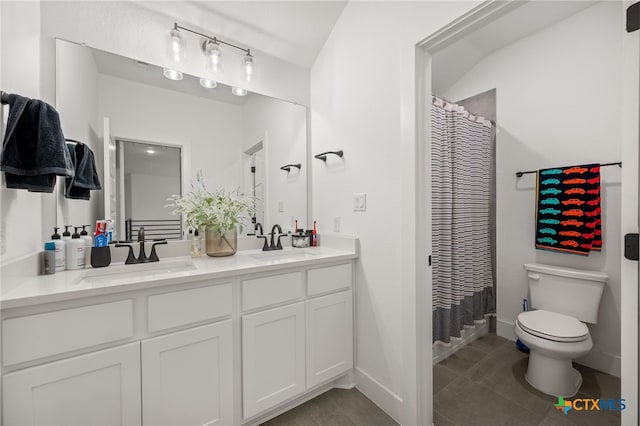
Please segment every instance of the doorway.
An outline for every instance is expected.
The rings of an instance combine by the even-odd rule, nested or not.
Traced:
[[[637,418],[638,275],[638,264],[626,265],[620,253],[622,230],[638,228],[638,150],[638,36],[624,33],[621,16],[624,11],[620,4],[585,2],[562,2],[550,13],[539,9],[534,13],[531,8],[543,8],[547,2],[511,2],[497,4],[482,4],[461,19],[431,36],[418,46],[417,62],[424,67],[418,71],[417,86],[425,88],[418,96],[418,134],[422,133],[427,146],[422,167],[426,180],[421,192],[430,193],[430,158],[428,154],[431,129],[424,111],[433,92],[456,99],[497,86],[486,85],[473,91],[468,79],[465,84],[457,84],[471,68],[447,67],[449,79],[456,73],[461,73],[448,83],[451,90],[444,94],[433,91],[433,81],[439,76],[433,64],[438,53],[456,44],[460,47],[464,38],[477,31],[484,32],[484,47],[496,25],[509,25],[521,31],[517,39],[505,42],[501,49],[493,49],[474,59],[472,54],[461,59],[472,59],[489,74],[487,62],[479,65],[483,57],[505,55],[505,49],[513,48],[517,41],[531,39],[538,31],[527,34],[522,32],[531,29],[531,22],[546,15],[554,20],[542,26],[559,28],[565,20],[577,34],[581,26],[578,17],[585,18],[590,12],[596,20],[595,8],[617,8],[607,12],[612,21],[604,30],[617,41],[609,47],[616,52],[622,41],[624,57],[615,59],[617,64],[625,64],[623,77],[630,90],[621,91],[615,82],[620,76],[603,81],[595,77],[588,89],[603,90],[600,99],[621,99],[625,109],[610,117],[619,137],[582,138],[568,129],[564,135],[559,129],[565,116],[559,109],[555,115],[539,114],[540,108],[532,114],[521,108],[510,107],[508,98],[529,100],[551,87],[562,91],[576,86],[581,74],[569,73],[548,81],[540,74],[510,93],[497,88],[503,109],[498,112],[500,119],[497,140],[498,149],[506,149],[498,157],[497,182],[504,190],[498,192],[497,222],[523,216],[518,208],[500,209],[500,198],[514,206],[522,206],[526,216],[533,210],[531,196],[535,191],[535,181],[516,180],[515,171],[543,168],[546,162],[576,163],[620,161],[624,157],[623,171],[610,168],[602,176],[609,186],[604,189],[610,198],[608,206],[616,206],[617,212],[607,214],[612,219],[607,230],[611,238],[607,254],[583,259],[568,259],[572,267],[586,269],[606,269],[618,288],[611,287],[606,303],[616,321],[610,322],[611,315],[601,315],[600,332],[597,342],[605,342],[617,333],[621,351],[608,354],[623,378],[622,393],[633,408],[622,413],[623,423],[636,424]],[[511,294],[498,292],[498,333],[511,341],[513,327],[512,320],[521,309],[521,298],[526,295],[526,278],[519,268],[505,268],[504,257],[498,256],[498,283],[509,283]],[[529,244],[520,249],[516,239],[530,238],[526,223],[507,232],[499,227],[497,245],[517,256],[529,256],[532,261],[549,263],[558,258],[534,252],[528,254]],[[583,145],[564,158],[543,155],[536,149],[551,146],[546,152],[554,152],[563,145],[553,138],[560,137],[562,141],[582,140]],[[418,357],[426,361],[424,367],[425,387],[430,387],[427,370],[431,369],[432,356],[429,352],[432,335],[429,329],[428,338],[417,346],[426,352]],[[541,63],[535,56],[540,51],[532,48],[521,49],[519,62],[533,68]],[[424,202],[425,214],[423,219],[426,232],[424,246],[431,248],[430,201],[426,196]],[[565,99],[565,108],[579,100],[579,96],[549,96],[547,106],[558,106],[552,100]],[[428,329],[432,326],[429,313],[431,298],[425,293],[421,299],[428,301],[423,313]],[[426,288],[431,289],[431,270],[427,269],[424,281]],[[432,401],[432,389],[425,389],[421,400]],[[528,26],[519,25],[514,22],[518,18],[527,17]],[[576,109],[589,109],[588,103],[577,102]],[[592,151],[586,146],[608,147],[608,150]],[[510,70],[515,81],[520,75],[513,66]],[[568,59],[559,54],[554,65]],[[514,258],[510,262],[517,267],[522,261]],[[557,51],[558,45],[554,44],[546,53]],[[622,199],[634,199],[632,207]],[[504,39],[505,32],[498,31],[499,36]],[[524,120],[516,125],[517,116]],[[601,346],[599,355],[606,352]],[[521,124],[529,128],[525,133]],[[593,358],[587,362],[598,362]]]

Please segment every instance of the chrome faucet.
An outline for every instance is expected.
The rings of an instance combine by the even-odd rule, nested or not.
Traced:
[[[162,245],[167,244],[167,240],[154,240],[152,245],[151,254],[147,257],[145,250],[145,234],[144,227],[140,227],[138,234],[137,240],[139,243],[139,253],[137,259],[133,253],[133,248],[132,244],[125,244],[119,243],[114,246],[117,247],[128,247],[129,249],[128,255],[125,264],[133,264],[155,262],[159,261],[156,250],[156,245]]]

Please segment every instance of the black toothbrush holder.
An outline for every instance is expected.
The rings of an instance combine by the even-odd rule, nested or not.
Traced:
[[[103,247],[91,247],[91,266],[95,268],[104,267],[109,266],[111,262],[110,246]]]

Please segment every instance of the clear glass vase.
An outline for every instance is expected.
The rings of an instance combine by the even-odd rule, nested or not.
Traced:
[[[237,231],[236,229],[222,233],[208,228],[206,231],[206,255],[213,257],[230,256],[235,254],[237,250]]]

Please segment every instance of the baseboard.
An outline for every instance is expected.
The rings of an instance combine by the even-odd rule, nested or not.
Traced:
[[[596,349],[593,349],[586,355],[574,361],[577,363],[594,369],[621,378],[621,356],[602,352]]]
[[[371,376],[359,367],[356,367],[355,371],[356,387],[362,393],[396,421],[400,423],[401,415],[403,408],[403,399]]]
[[[518,340],[517,339],[514,329],[514,323],[502,320],[498,318],[496,326],[496,334],[501,337],[514,341]]]

